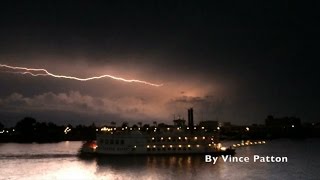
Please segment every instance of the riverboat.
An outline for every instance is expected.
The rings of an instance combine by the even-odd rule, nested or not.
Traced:
[[[185,120],[179,118],[174,120],[174,125],[167,125],[141,128],[117,127],[103,127],[97,132],[95,141],[85,143],[81,149],[81,153],[104,155],[144,155],[173,154],[204,154],[221,155],[228,154],[233,155],[236,151],[232,148],[223,147],[219,141],[219,130],[201,126],[193,126],[193,110],[192,108],[188,110],[188,125],[185,125]]]

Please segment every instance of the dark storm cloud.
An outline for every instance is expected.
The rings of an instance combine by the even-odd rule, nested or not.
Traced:
[[[41,104],[45,108],[55,100],[63,105],[54,109],[70,108],[73,113],[88,110],[96,112],[97,108],[111,104],[115,107],[123,105],[124,109],[117,110],[103,110],[104,115],[110,113],[120,117],[124,114],[149,119],[153,116],[158,119],[168,119],[174,111],[184,115],[185,106],[198,106],[203,118],[241,123],[261,122],[268,114],[283,115],[296,115],[308,121],[317,120],[316,110],[319,106],[319,74],[315,44],[312,36],[320,30],[310,3],[299,4],[287,1],[256,1],[216,2],[206,1],[196,2],[188,1],[109,1],[102,4],[87,1],[67,2],[46,1],[35,4],[30,2],[4,2],[0,7],[0,63],[21,66],[44,68],[56,73],[85,77],[110,73],[128,78],[132,77],[166,84],[161,88],[153,89],[148,87],[123,84],[109,80],[84,83],[47,78],[38,78],[0,73],[1,86],[0,93],[2,106],[15,106],[27,103],[26,98],[34,103],[33,106]],[[64,94],[70,99],[70,92],[80,93],[79,99],[86,98],[85,103],[66,103],[60,99],[60,94]],[[90,99],[100,101],[105,104],[95,105]],[[101,115],[91,115],[98,119]],[[139,107],[131,105],[137,102]]]
[[[101,117],[106,116],[104,117],[117,116],[113,121],[122,120],[124,119],[137,121],[146,118],[155,119],[159,118],[147,111],[144,111],[151,105],[142,98],[130,97],[108,98],[100,98],[82,94],[76,91],[71,91],[67,93],[59,93],[57,94],[50,92],[28,97],[18,93],[14,93],[4,98],[0,99],[0,106],[2,112],[22,114],[29,114],[25,112],[33,112],[36,116],[40,114],[42,117],[45,111],[49,114],[56,112],[60,112],[63,114],[79,114],[88,117],[92,116],[92,118],[86,119],[86,123],[91,122],[97,122],[101,124]],[[63,117],[61,120],[69,121],[71,120]],[[86,118],[79,118],[83,122]],[[73,121],[76,119],[70,119]],[[111,121],[110,119],[105,119]]]

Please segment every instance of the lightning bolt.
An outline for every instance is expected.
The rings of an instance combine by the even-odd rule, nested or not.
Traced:
[[[12,73],[24,74],[22,75],[28,74],[34,76],[50,76],[56,78],[61,78],[74,80],[81,81],[88,81],[98,79],[106,78],[110,78],[116,80],[122,81],[130,83],[139,83],[152,86],[159,87],[164,85],[162,84],[157,84],[141,80],[133,79],[126,79],[119,77],[114,76],[107,74],[99,76],[95,76],[86,78],[82,78],[71,76],[61,75],[50,73],[48,70],[44,69],[31,68],[23,67],[12,66],[3,64],[0,64],[0,67],[9,69],[14,70],[20,70],[18,71],[9,72]]]

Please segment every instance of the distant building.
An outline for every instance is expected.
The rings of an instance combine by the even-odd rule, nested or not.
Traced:
[[[265,121],[266,126],[272,128],[296,128],[301,127],[301,120],[299,118],[293,117],[275,118],[272,117],[274,116],[268,116],[268,117]]]
[[[201,127],[203,127],[208,130],[216,130],[219,125],[218,121],[213,121],[207,120],[209,121],[201,121],[198,126]]]
[[[182,119],[178,118],[180,119],[177,119],[173,120],[175,126],[180,127],[185,127],[185,124],[186,120]]]
[[[293,117],[274,118],[273,116],[268,116],[266,120],[265,121],[266,129],[267,127],[270,136],[273,137],[296,137],[301,136],[302,131],[301,130],[302,126],[301,125],[301,121],[299,118]]]
[[[221,126],[224,127],[231,127],[231,125],[232,127],[231,122],[225,122],[221,123]]]

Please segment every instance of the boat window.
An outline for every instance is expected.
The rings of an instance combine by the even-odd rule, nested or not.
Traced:
[[[112,138],[110,141],[110,144],[114,144],[114,140]]]
[[[109,143],[107,138],[106,140],[105,138],[105,144],[108,144]]]
[[[124,140],[122,139],[120,143],[123,144],[124,144]]]
[[[119,139],[115,140],[115,144],[119,144],[119,140],[117,140]]]

